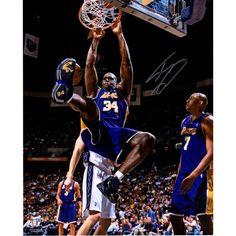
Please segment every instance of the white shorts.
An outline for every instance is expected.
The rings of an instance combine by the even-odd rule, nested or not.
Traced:
[[[103,157],[91,151],[90,152],[89,162],[84,163],[85,167],[83,179],[83,192],[82,196],[83,200],[83,212],[85,217],[87,217],[90,209],[96,211],[101,212],[101,218],[116,218],[115,213],[115,204],[111,203],[100,191],[97,187],[97,183],[98,184],[103,181],[112,174],[113,166],[109,159]]]

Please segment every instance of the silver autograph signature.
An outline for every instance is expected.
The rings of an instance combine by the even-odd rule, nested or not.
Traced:
[[[187,59],[182,59],[172,64],[167,67],[166,66],[167,61],[177,52],[174,52],[166,58],[157,68],[149,77],[145,82],[146,83],[150,82],[151,80],[157,82],[157,85],[152,92],[152,94],[157,94],[155,95],[161,94],[161,93],[171,82],[184,67],[187,63]],[[173,72],[174,67],[177,71]]]

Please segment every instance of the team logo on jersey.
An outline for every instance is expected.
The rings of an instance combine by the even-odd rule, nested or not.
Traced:
[[[189,128],[183,127],[182,132],[181,130],[181,135],[195,135],[197,130],[196,128]]]
[[[99,98],[106,98],[104,99],[108,98],[117,99],[118,97],[117,92],[111,92],[113,93],[108,92],[104,92],[102,96]]]

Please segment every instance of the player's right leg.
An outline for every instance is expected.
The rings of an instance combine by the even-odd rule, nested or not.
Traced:
[[[94,143],[98,142],[100,138],[100,131],[98,127],[99,117],[99,111],[95,102],[93,99],[89,98],[84,99],[80,95],[73,93],[73,80],[75,72],[77,67],[79,67],[75,59],[71,58],[67,58],[60,63],[57,68],[56,73],[56,79],[55,84],[52,91],[51,96],[54,102],[61,104],[68,103],[72,109],[76,111],[81,113],[87,126],[90,130],[92,134]]]
[[[86,126],[87,126],[91,134],[91,140],[93,145],[97,144],[100,141],[101,137],[101,132],[99,126],[99,110],[95,102],[95,100],[89,97],[84,98],[84,102],[80,99],[79,95],[74,94],[72,99],[69,103],[69,104],[74,110],[79,109],[76,111],[81,111],[82,116],[82,120],[85,125]]]

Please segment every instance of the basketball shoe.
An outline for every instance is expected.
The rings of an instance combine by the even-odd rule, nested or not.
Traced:
[[[58,65],[56,72],[56,82],[53,88],[51,96],[54,101],[55,102],[60,104],[69,102],[71,100],[73,93],[73,78],[75,70],[76,64],[76,60],[72,58],[68,58],[64,60]]]
[[[110,176],[102,182],[97,185],[98,189],[102,192],[104,196],[108,198],[112,203],[116,203],[118,198],[118,193],[117,193],[119,186],[120,182],[118,178],[115,176]]]

